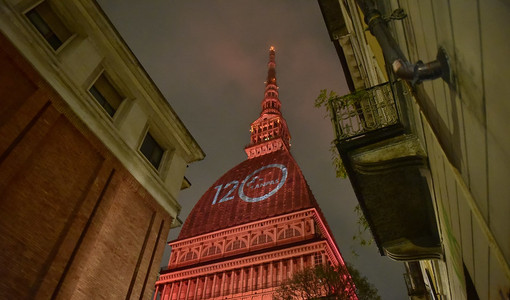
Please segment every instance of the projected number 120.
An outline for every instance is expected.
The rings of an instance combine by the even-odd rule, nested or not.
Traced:
[[[250,174],[242,181],[240,187],[238,180],[234,180],[225,184],[225,185],[222,184],[215,186],[216,192],[212,204],[220,203],[234,199],[235,195],[234,192],[239,187],[238,194],[241,199],[246,202],[258,202],[267,199],[276,193],[284,184],[287,178],[288,170],[283,164],[269,164],[258,169]],[[281,177],[273,180],[265,181],[262,177],[256,176],[261,172],[273,168],[281,170]],[[255,197],[250,197],[250,192],[256,193],[258,189],[268,186],[273,186],[277,185],[262,195]],[[219,200],[218,197],[220,196],[221,191],[228,191]]]

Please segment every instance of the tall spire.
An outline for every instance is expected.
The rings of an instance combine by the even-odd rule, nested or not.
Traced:
[[[251,158],[259,156],[279,150],[284,150],[288,151],[290,148],[290,134],[288,130],[286,122],[280,111],[281,105],[279,98],[278,87],[276,81],[276,75],[275,48],[271,45],[269,52],[268,72],[265,84],[265,89],[264,98],[262,102],[262,111],[259,118],[252,123],[250,131],[251,135],[250,143],[245,149],[246,154]]]
[[[280,109],[282,104],[278,98],[278,86],[276,83],[276,64],[275,59],[276,53],[273,46],[269,49],[269,61],[267,64],[267,70],[266,89],[264,95],[264,99],[262,102],[262,113],[266,113],[281,114]]]
[[[280,110],[281,104],[278,97],[278,87],[276,81],[276,71],[275,66],[276,68],[275,57],[275,49],[272,45],[269,51],[268,73],[267,78],[265,84],[266,85],[265,90],[264,100],[262,102],[262,114],[266,113],[267,114],[281,114]]]

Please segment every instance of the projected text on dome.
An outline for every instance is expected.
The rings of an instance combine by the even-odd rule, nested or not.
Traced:
[[[240,199],[246,202],[257,202],[265,200],[275,194],[286,182],[288,172],[286,167],[281,164],[269,164],[258,169],[253,172],[240,181],[238,180],[234,180],[225,184],[222,184],[215,186],[216,192],[212,204],[220,203],[234,199],[237,191]]]

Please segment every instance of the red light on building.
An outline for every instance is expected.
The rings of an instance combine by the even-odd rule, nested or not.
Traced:
[[[280,110],[281,104],[276,83],[275,58],[274,47],[270,47],[268,73],[260,117],[252,123],[250,131],[250,143],[245,149],[248,159],[235,166],[216,181],[204,194],[195,206],[185,222],[177,240],[170,243],[172,251],[168,266],[161,274],[157,282],[155,299],[210,299],[214,298],[245,299],[270,299],[279,285],[296,271],[308,266],[329,263],[338,267],[345,265],[317,203],[298,165],[290,153],[290,134]],[[352,289],[350,299],[358,299]]]

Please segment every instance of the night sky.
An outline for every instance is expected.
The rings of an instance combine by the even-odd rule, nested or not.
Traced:
[[[357,202],[348,180],[335,178],[329,151],[333,130],[325,110],[314,108],[314,100],[322,89],[333,90],[342,95],[348,91],[338,57],[330,40],[317,2],[312,0],[260,1],[164,1],[99,0],[100,4],[112,22],[206,154],[206,158],[189,166],[186,175],[193,187],[181,192],[178,200],[182,206],[180,218],[184,220],[200,197],[219,177],[246,158],[243,148],[249,143],[249,125],[259,116],[264,93],[264,83],[267,73],[268,49],[273,44],[276,49],[276,70],[283,116],[287,121],[292,138],[291,152],[301,168],[334,234],[344,259],[356,266],[378,289],[383,299],[408,299],[403,277],[404,265],[380,256],[375,246],[361,247],[351,240],[357,229],[357,217],[353,210]],[[167,240],[176,239],[180,229],[173,229]],[[353,248],[361,255],[356,258],[352,253]],[[167,254],[162,264],[166,265],[168,258]]]

